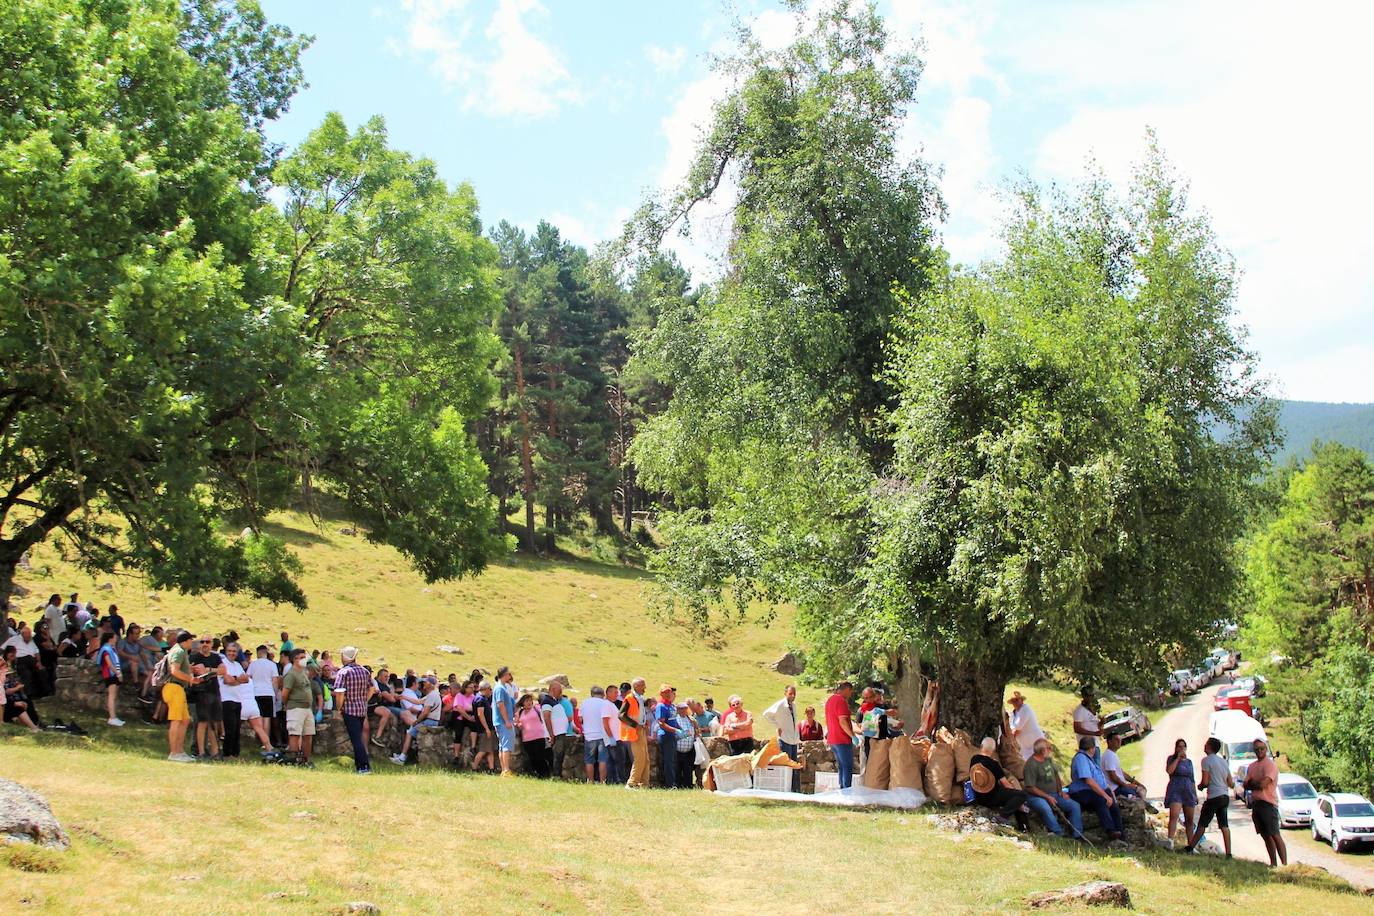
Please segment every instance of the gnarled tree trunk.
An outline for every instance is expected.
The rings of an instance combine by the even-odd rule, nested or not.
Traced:
[[[996,667],[976,659],[966,657],[942,648],[937,648],[935,678],[940,684],[938,715],[938,725],[966,729],[976,742],[985,737],[997,737],[1001,726],[1006,678]]]

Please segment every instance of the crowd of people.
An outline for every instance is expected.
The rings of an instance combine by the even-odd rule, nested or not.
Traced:
[[[105,686],[109,726],[122,727],[115,705],[120,684],[133,684],[154,721],[167,721],[168,759],[179,762],[239,758],[244,722],[259,743],[264,759],[310,767],[317,724],[337,713],[349,737],[357,774],[372,772],[371,747],[385,748],[392,730],[404,731],[394,765],[414,761],[421,727],[450,729],[452,759],[476,770],[511,776],[518,744],[533,776],[562,777],[576,737],[582,738],[582,773],[588,781],[648,787],[650,754],[658,758],[659,784],[666,788],[700,787],[708,760],[703,739],[722,736],[735,755],[755,750],[755,719],[739,696],[730,696],[722,713],[711,698],[681,698],[669,683],[649,694],[644,677],[594,686],[580,705],[555,678],[539,691],[521,691],[509,666],[499,668],[492,679],[480,668],[464,677],[365,667],[355,646],[342,647],[337,663],[329,650],[299,648],[284,631],[277,645],[259,644],[248,654],[235,632],[201,636],[125,622],[113,603],[103,612],[73,593],[65,603],[55,593],[33,622],[17,621],[5,610],[0,655],[3,719],[37,731],[43,725],[36,701],[55,692],[57,658],[95,659]],[[1010,695],[1007,728],[1023,761],[1020,779],[1008,774],[999,760],[997,736],[987,736],[971,761],[967,795],[1025,831],[1033,814],[1050,832],[1084,841],[1082,811],[1092,809],[1112,844],[1122,843],[1123,827],[1118,798],[1143,796],[1144,785],[1121,766],[1119,735],[1104,736],[1093,691],[1085,690],[1072,716],[1077,745],[1065,783],[1036,715],[1020,691]],[[834,758],[840,788],[852,787],[858,754],[866,758],[869,743],[906,734],[901,710],[876,686],[863,687],[855,710],[853,685],[846,680],[825,699],[822,722],[811,705],[798,712],[794,685],[760,715],[776,730],[779,748],[796,761],[802,741],[825,741]],[[1230,857],[1229,791],[1234,785],[1215,739],[1209,739],[1197,772],[1181,738],[1167,761],[1169,836],[1184,822],[1188,852],[1196,848],[1215,819]],[[1244,786],[1252,791],[1255,829],[1264,838],[1273,865],[1287,856],[1278,828],[1277,771],[1261,740]],[[915,734],[929,734],[925,710]]]

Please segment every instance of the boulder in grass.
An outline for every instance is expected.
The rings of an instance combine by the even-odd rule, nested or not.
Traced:
[[[460,655],[464,654],[464,650],[456,646],[445,644],[436,646],[436,650],[442,652],[450,654]]]
[[[1121,908],[1131,908],[1130,894],[1124,884],[1104,881],[1092,881],[1059,890],[1032,895],[1026,898],[1027,906],[1034,909],[1069,905],[1110,906]]]
[[[32,790],[0,777],[0,840],[32,843],[49,848],[65,850],[71,842],[53,814],[50,805],[44,797]]]
[[[769,667],[773,670],[787,676],[795,676],[803,673],[805,666],[804,661],[791,651],[785,653]]]
[[[15,597],[21,598],[28,597],[31,593],[30,589],[16,582],[12,582],[10,588],[10,594]]]
[[[569,677],[565,674],[554,674],[539,679],[538,684],[542,687],[546,687],[550,684],[555,682],[559,683],[565,688],[571,688],[571,683]]]

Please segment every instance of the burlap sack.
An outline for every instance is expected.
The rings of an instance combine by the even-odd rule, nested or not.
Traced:
[[[892,741],[875,739],[869,742],[868,751],[863,777],[863,783],[865,787],[887,790],[889,784],[890,776],[889,749]]]
[[[964,730],[956,730],[953,732],[954,738],[954,751],[956,767],[955,781],[961,784],[970,778],[971,759],[981,751]]]
[[[923,788],[924,766],[918,750],[907,737],[898,737],[890,740],[889,754],[890,774],[887,789],[908,788],[921,790]]]
[[[1017,741],[1011,734],[1008,716],[1004,712],[1002,735],[998,750],[998,759],[1006,774],[1018,780],[1022,779],[1024,774],[1024,762]]]
[[[932,741],[929,737],[923,736],[911,739],[917,758],[923,769],[927,763],[932,745]]]
[[[954,777],[955,773],[955,760],[954,749],[950,741],[936,740],[931,747],[924,772],[923,782],[925,794],[940,804],[949,805],[954,803],[955,795]]]

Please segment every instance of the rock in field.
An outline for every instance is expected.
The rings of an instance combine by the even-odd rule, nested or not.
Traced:
[[[446,644],[442,644],[435,647],[437,651],[452,654],[460,655],[464,654],[464,650],[456,646]]]
[[[1066,888],[1062,890],[1036,894],[1026,898],[1027,905],[1031,908],[1042,908],[1065,905],[1112,906],[1123,908],[1131,908],[1130,894],[1124,884],[1104,881],[1092,881]]]
[[[789,651],[785,653],[769,667],[782,675],[793,676],[803,673],[805,666],[803,661],[795,654]]]
[[[564,688],[571,688],[570,678],[565,674],[554,674],[539,679],[538,684],[545,687],[554,682],[559,682]]]
[[[65,849],[70,845],[69,839],[54,816],[46,799],[37,792],[0,777],[0,839],[11,841],[31,842],[48,848]]]

